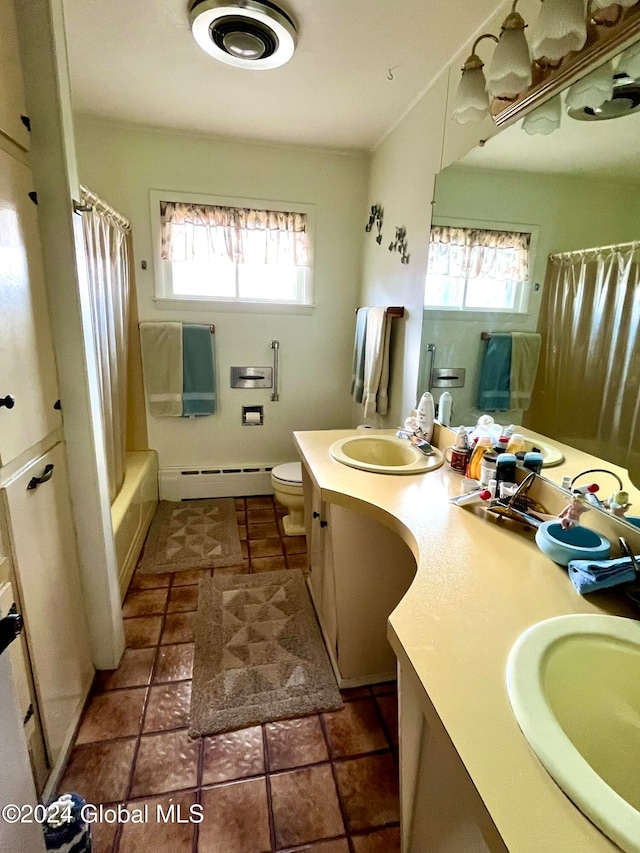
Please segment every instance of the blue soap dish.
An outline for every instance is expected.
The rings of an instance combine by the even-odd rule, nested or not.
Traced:
[[[570,561],[575,559],[590,560],[594,561],[608,559],[610,555],[611,546],[609,541],[592,530],[578,525],[568,529],[563,529],[561,523],[554,521],[546,521],[536,531],[535,540],[540,550],[560,565],[567,566]]]

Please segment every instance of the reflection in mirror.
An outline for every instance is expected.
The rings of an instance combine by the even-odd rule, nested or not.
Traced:
[[[499,424],[522,424],[544,435],[630,470],[638,485],[640,469],[632,457],[640,442],[640,137],[640,96],[627,98],[616,90],[617,103],[599,110],[603,121],[583,109],[578,120],[569,116],[564,102],[560,129],[548,135],[529,135],[518,121],[437,175],[428,279],[426,290],[418,397],[429,388],[437,402],[444,388],[432,387],[431,368],[466,368],[465,386],[448,388],[453,398],[452,426],[474,424],[481,412],[489,410]],[[524,341],[536,345],[531,333],[540,333],[541,352],[534,385],[516,396],[492,370],[488,350],[505,345],[501,333],[528,333],[508,336],[520,359]],[[623,82],[627,95],[632,89],[627,76]],[[527,248],[524,270],[521,256],[523,244]],[[442,286],[448,275],[451,279],[448,290]]]

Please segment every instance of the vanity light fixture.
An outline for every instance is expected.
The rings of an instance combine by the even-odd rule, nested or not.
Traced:
[[[640,78],[640,40],[626,49],[620,56],[618,63],[617,70],[619,74],[623,74],[632,79],[636,80]]]
[[[529,135],[548,135],[560,128],[562,113],[562,99],[560,93],[526,115],[523,120],[522,129]]]
[[[633,6],[639,0],[591,0],[590,8],[592,12],[598,11],[609,7],[613,5],[616,5],[623,8],[627,8]]]
[[[566,99],[567,110],[583,110],[587,108],[591,110],[596,110],[613,97],[614,89],[614,71],[612,61],[607,61],[586,76],[576,82],[567,90]]]
[[[478,44],[484,39],[488,38],[497,43],[499,39],[492,34],[488,33],[480,36],[474,43],[471,54],[466,60],[462,69],[462,76],[458,88],[452,117],[457,123],[462,124],[481,120],[490,114],[490,102],[487,90],[487,84],[483,70],[484,64],[476,52]]]
[[[582,50],[587,40],[587,0],[543,0],[541,11],[531,30],[531,52],[534,59],[540,61],[544,60],[553,65],[557,63],[570,52]]]
[[[486,75],[488,92],[495,98],[512,99],[516,97],[532,84],[532,73],[531,58],[528,43],[524,32],[526,25],[524,19],[516,10],[518,0],[514,0],[511,12],[503,23],[501,34]]]

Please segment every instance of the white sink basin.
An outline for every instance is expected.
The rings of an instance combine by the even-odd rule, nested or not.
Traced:
[[[604,615],[567,615],[540,622],[520,636],[509,656],[507,674],[509,698],[518,723],[533,750],[554,780],[586,816],[627,853],[640,853],[640,623],[630,619]]]
[[[443,454],[434,447],[433,455],[426,456],[410,444],[408,440],[389,435],[365,436],[348,437],[334,442],[329,449],[331,457],[342,464],[362,470],[386,474],[415,474],[437,469],[443,464]]]

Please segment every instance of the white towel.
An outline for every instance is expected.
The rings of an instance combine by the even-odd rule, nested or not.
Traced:
[[[142,322],[140,326],[141,347],[145,388],[150,414],[156,417],[182,417],[183,368],[182,323],[168,323]]]
[[[527,411],[530,406],[532,393],[537,371],[541,347],[541,334],[535,333],[512,332],[512,343],[510,377],[510,408]]]
[[[386,385],[380,404],[384,406],[384,411],[378,410],[378,393],[381,389],[381,377],[385,374],[388,384],[388,346],[387,325],[388,323],[385,307],[375,307],[369,309],[367,320],[365,354],[364,385],[363,397],[364,411],[364,417],[369,417],[377,412],[383,415],[386,411]],[[385,367],[385,356],[387,361]]]

